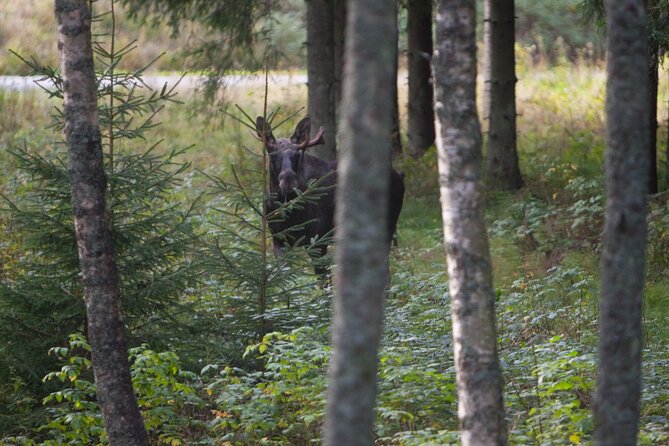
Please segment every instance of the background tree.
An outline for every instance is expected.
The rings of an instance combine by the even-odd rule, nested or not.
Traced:
[[[343,72],[345,57],[346,12],[347,8],[347,0],[333,0],[334,39],[335,50],[334,54],[335,62],[335,104],[341,104],[343,78]],[[336,106],[336,122],[339,123],[340,108]]]
[[[648,56],[648,65],[647,70],[648,80],[649,124],[648,128],[650,141],[649,148],[648,180],[648,193],[653,194],[658,192],[657,143],[658,124],[657,119],[658,79],[659,62],[669,50],[669,3],[658,0],[644,0],[648,18],[647,30]],[[583,0],[581,6],[584,17],[588,20],[597,19],[602,25],[605,19],[606,7],[604,0]],[[669,186],[669,163],[667,163],[667,183]],[[669,144],[666,151],[669,158]]]
[[[338,172],[336,222],[334,318],[332,324],[333,357],[331,361],[324,437],[326,445],[372,445],[377,378],[377,353],[381,332],[384,294],[388,278],[387,262],[388,248],[386,241],[389,180],[389,164],[391,149],[390,132],[392,127],[391,98],[388,92],[396,81],[395,69],[397,17],[396,0],[362,0],[348,3],[345,77],[340,121],[341,157]]]
[[[516,131],[516,110],[515,37],[515,15],[514,0],[484,0],[485,91],[484,106],[488,120],[487,175],[488,186],[493,189],[516,190],[524,186],[518,160]]]
[[[482,179],[481,131],[476,108],[476,11],[475,0],[442,0],[437,3],[435,50],[433,57],[433,66],[435,82],[435,105],[439,176],[445,249],[447,258],[455,356],[459,416],[463,446],[507,444],[502,393],[502,378],[497,356],[495,318],[495,292],[492,281],[490,256],[483,214],[484,189]]]
[[[435,133],[434,126],[433,90],[430,61],[433,47],[432,40],[432,0],[409,0],[407,7],[408,61],[408,84],[409,88],[407,105],[408,117],[408,150],[410,155],[417,158],[423,154],[427,148],[434,144]]]
[[[65,128],[69,157],[69,167],[75,230],[81,266],[87,317],[87,324],[98,397],[101,405],[106,429],[111,444],[147,445],[148,439],[132,388],[122,315],[117,273],[105,197],[107,186],[103,164],[101,135],[98,122],[97,92],[91,38],[91,13],[86,0],[56,0],[55,13],[58,24],[58,45],[61,56],[61,66],[63,85]]]
[[[344,0],[307,0],[307,37],[308,109],[315,127],[323,126],[326,130],[335,129],[341,98],[341,77],[343,60],[342,53],[345,42],[345,18],[346,8]],[[396,83],[391,86],[389,93],[393,99],[392,104],[393,119],[392,138],[393,154],[401,153],[402,149],[400,129],[398,90]],[[321,158],[332,160],[336,158],[336,142],[338,138],[335,131],[331,131],[331,136],[325,139],[325,143],[310,150]],[[396,49],[395,64],[395,72],[398,68],[398,53]],[[398,37],[398,31],[393,34]]]
[[[395,81],[391,86],[391,91],[390,89],[392,111],[391,150],[392,155],[396,155],[402,152],[401,128],[399,106],[399,95],[397,78],[399,63],[399,35],[397,11],[398,11],[398,6],[397,4],[393,7],[396,12],[395,23],[395,29],[393,33],[395,41],[394,49],[395,47],[394,63]]]
[[[657,142],[658,123],[657,106],[659,79],[660,43],[658,39],[653,37],[653,28],[652,23],[647,26],[649,35],[647,40],[648,62],[648,99],[649,109],[648,113],[649,127],[649,143],[648,147],[649,153],[648,173],[647,177],[648,181],[648,193],[653,194],[658,192]],[[648,16],[654,9],[659,7],[659,0],[645,0]]]
[[[599,368],[595,407],[595,445],[636,445],[640,407],[640,383],[642,336],[641,325],[644,277],[644,259],[646,228],[646,198],[648,186],[648,153],[649,137],[648,126],[649,104],[647,98],[648,86],[647,19],[643,0],[617,0],[607,2],[607,38],[608,42],[606,111],[607,117],[606,185],[607,199],[601,270]]]
[[[659,190],[657,159],[658,127],[658,104],[659,70],[662,62],[669,50],[669,3],[663,0],[646,0],[646,4],[648,16],[648,65],[649,87],[648,91],[649,99],[649,135],[650,139],[649,152],[650,160],[648,182],[649,193],[656,194]],[[669,161],[665,161],[665,174],[669,174]],[[669,160],[669,146],[668,144],[665,160]],[[665,176],[665,180],[669,186],[669,176]]]
[[[325,128],[329,135],[322,144],[310,150],[320,158],[331,160],[336,159],[336,76],[337,72],[335,62],[335,31],[334,0],[307,0],[307,61],[308,83],[308,111],[312,119],[313,127],[317,129],[321,126]]]

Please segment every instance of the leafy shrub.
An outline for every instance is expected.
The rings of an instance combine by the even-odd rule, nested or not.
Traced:
[[[58,380],[64,388],[53,392],[43,400],[43,404],[50,406],[50,420],[38,429],[46,434],[44,444],[50,446],[69,444],[80,445],[108,443],[100,409],[96,401],[96,390],[92,374],[92,364],[90,358],[90,348],[85,339],[82,335],[76,334],[69,337],[68,347],[55,347],[50,350],[50,354],[55,356],[63,365],[59,371],[49,373],[44,377],[44,381]]]
[[[499,303],[498,316],[499,324],[506,328],[500,333],[501,345],[506,348],[536,342],[542,342],[557,335],[568,336],[579,340],[584,335],[592,332],[592,328],[597,316],[597,295],[593,278],[578,268],[568,268],[560,266],[550,269],[546,278],[522,278],[515,281],[510,292],[501,296]]]
[[[604,217],[604,205],[603,180],[600,176],[589,178],[581,175],[577,166],[573,164],[552,162],[546,158],[537,169],[538,177],[532,182],[536,193],[509,205],[503,218],[493,221],[490,230],[493,236],[509,237],[527,251],[542,250],[546,255],[549,268],[559,263],[548,258],[553,254],[569,250],[588,250],[596,253],[599,249]]]
[[[446,425],[457,431],[456,414],[456,393],[454,368],[437,361],[430,363],[425,361],[426,350],[419,351],[406,345],[395,345],[384,348],[380,355],[380,376],[379,402],[377,410],[378,416],[376,432],[381,438],[401,432],[413,431],[424,427],[441,426]],[[449,424],[448,419],[453,420]]]
[[[581,444],[590,439],[592,434],[591,403],[596,367],[595,355],[593,349],[568,339],[557,336],[544,343],[522,346],[514,351],[508,351],[503,354],[507,384],[507,399],[511,421],[511,437],[516,444]]]
[[[211,425],[219,444],[239,445],[256,444],[281,445],[294,445],[307,444],[319,438],[324,414],[325,370],[331,352],[325,341],[325,329],[304,327],[287,334],[269,333],[263,337],[262,341],[247,348],[247,354],[257,354],[264,363],[263,370],[250,372],[227,367],[220,371],[207,388],[209,393],[214,395],[219,408]],[[204,372],[218,369],[211,365]]]
[[[415,430],[398,432],[390,438],[381,439],[378,443],[380,445],[407,446],[453,446],[460,445],[460,432],[457,430],[439,430],[432,428],[424,428]]]
[[[152,444],[178,446],[203,436],[207,433],[207,424],[203,421],[206,404],[196,391],[197,377],[192,373],[181,370],[178,356],[172,352],[157,353],[151,350],[145,345],[130,350],[132,382],[145,423]],[[30,436],[6,438],[8,444],[32,445],[37,444],[48,446],[108,444],[99,405],[96,400],[96,389],[93,380],[89,345],[81,334],[74,334],[69,336],[68,347],[53,347],[49,353],[56,356],[63,365],[60,370],[47,374],[43,380],[57,382],[61,388],[53,392],[43,400],[49,411],[49,420]]]
[[[545,278],[523,278],[515,281],[509,294],[502,292],[499,302],[498,323],[500,327],[501,357],[506,383],[506,397],[510,419],[510,436],[515,444],[586,444],[592,436],[591,404],[596,368],[596,361],[594,349],[597,314],[596,290],[592,277],[577,268],[556,267],[549,270]]]
[[[385,332],[379,357],[379,391],[377,413],[378,417],[375,428],[379,444],[410,445],[443,441],[455,438],[458,430],[454,365],[453,361],[449,293],[445,272],[415,274],[404,270],[394,274],[390,297],[386,300],[386,311]]]

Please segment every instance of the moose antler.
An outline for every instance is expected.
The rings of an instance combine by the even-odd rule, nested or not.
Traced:
[[[298,150],[302,150],[303,151],[307,149],[309,147],[321,144],[324,144],[324,140],[323,136],[325,131],[323,127],[320,127],[318,132],[314,138],[310,140],[307,138],[298,146]]]

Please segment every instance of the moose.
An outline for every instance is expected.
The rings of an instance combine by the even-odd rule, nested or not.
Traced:
[[[275,139],[270,124],[262,117],[256,118],[256,133],[262,141],[269,156],[269,198],[266,204],[268,215],[272,214],[284,203],[290,202],[306,191],[310,184],[317,181],[318,189],[325,191],[313,200],[306,200],[281,219],[270,219],[269,226],[272,235],[274,252],[277,257],[282,257],[284,246],[300,246],[307,245],[316,238],[322,238],[331,233],[334,227],[336,177],[337,161],[327,161],[304,152],[308,148],[323,143],[324,130],[322,126],[313,139],[310,138],[311,121],[308,115],[298,123],[291,137]],[[404,190],[403,176],[390,167],[390,190],[388,216],[388,247],[392,240],[403,202]],[[316,261],[327,253],[327,245],[322,243],[314,250],[310,251],[316,274],[325,278],[327,270]]]

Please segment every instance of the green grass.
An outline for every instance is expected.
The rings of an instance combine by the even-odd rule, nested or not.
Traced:
[[[9,49],[27,58],[37,57],[42,65],[58,66],[58,54],[55,36],[57,27],[52,3],[48,0],[31,0],[23,2],[4,2],[0,7],[0,20],[3,24],[0,34],[0,74],[27,74],[28,70],[18,58],[8,53]],[[186,58],[180,49],[189,46],[189,34],[194,28],[193,24],[183,23],[181,38],[171,38],[171,30],[166,24],[158,27],[142,26],[128,19],[122,14],[118,13],[121,8],[117,4],[117,31],[116,48],[119,49],[136,41],[143,43],[125,57],[120,67],[130,69],[136,69],[144,66],[160,54],[165,52],[158,65],[164,70],[182,71],[187,67]],[[109,11],[110,4],[108,0],[95,2],[94,15]],[[110,20],[108,15],[102,19],[102,23],[96,23],[96,32],[110,29]]]

